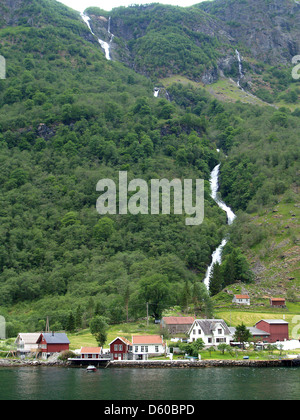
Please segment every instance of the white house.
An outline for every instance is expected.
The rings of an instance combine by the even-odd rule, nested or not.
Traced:
[[[132,346],[133,360],[148,360],[148,356],[157,356],[164,355],[166,350],[166,346],[163,340],[163,336],[158,336],[160,335],[155,336],[132,336]]]
[[[234,297],[232,301],[232,303],[243,305],[247,305],[250,306],[250,297],[247,295],[234,295]]]
[[[229,329],[224,320],[220,319],[196,319],[193,324],[189,331],[189,341],[191,342],[195,341],[201,337],[206,347],[207,346],[217,346],[222,343],[230,344],[231,337],[231,333]]]
[[[31,354],[29,353],[34,353],[37,351],[38,347],[37,341],[40,336],[40,333],[19,333],[15,341],[15,343],[17,346],[17,355],[20,356],[25,356]]]

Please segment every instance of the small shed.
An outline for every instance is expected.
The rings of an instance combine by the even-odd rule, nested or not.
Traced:
[[[270,298],[270,305],[273,307],[284,307],[286,306],[286,302],[284,298]]]

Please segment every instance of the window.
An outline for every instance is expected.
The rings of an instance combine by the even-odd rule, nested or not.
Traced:
[[[118,352],[116,351],[118,351],[118,346],[116,343],[114,346],[114,351]]]
[[[145,352],[148,353],[148,346],[145,346]]]
[[[218,329],[218,334],[221,335],[222,335],[223,331],[222,329]]]
[[[121,351],[122,353],[123,349],[123,345],[119,345],[119,351]]]
[[[158,353],[159,351],[159,346],[155,346],[155,352]]]
[[[194,328],[193,330],[193,335],[197,334],[196,333],[196,330]]]
[[[198,329],[198,335],[201,335],[201,329]]]
[[[208,338],[208,343],[212,343],[212,338]]]
[[[144,346],[141,346],[141,351],[143,354],[144,350]]]
[[[138,346],[135,346],[135,351],[137,354],[138,350]]]

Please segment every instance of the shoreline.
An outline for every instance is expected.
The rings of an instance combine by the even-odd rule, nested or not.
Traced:
[[[108,365],[98,368],[101,369],[107,368],[112,369],[117,368],[152,369],[157,368],[162,369],[171,368],[180,369],[199,368],[222,367],[248,367],[255,368],[278,367],[300,367],[300,359],[284,359],[278,360],[208,360],[196,361],[184,360],[170,361],[166,360],[130,361],[111,361]],[[16,359],[10,360],[0,360],[0,368],[23,367],[51,367],[74,368],[83,368],[86,366],[79,365],[75,365],[70,362],[58,361],[52,362],[32,360],[24,361]]]

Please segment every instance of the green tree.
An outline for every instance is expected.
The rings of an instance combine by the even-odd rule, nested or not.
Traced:
[[[171,300],[171,288],[168,281],[168,277],[165,275],[155,274],[148,277],[144,277],[139,281],[140,292],[139,294],[141,302],[144,302],[144,304],[149,303],[149,313],[156,319],[160,319],[162,315],[163,310],[169,307]]]
[[[96,339],[100,347],[103,347],[105,344],[107,339],[108,331],[109,326],[108,325],[105,318],[101,316],[96,316],[91,320],[90,325],[90,330],[92,334]]]
[[[72,332],[74,332],[76,323],[75,320],[73,313],[74,312],[70,312],[68,317],[67,326],[67,331]]]
[[[234,335],[233,340],[242,344],[244,350],[245,346],[245,343],[250,341],[252,337],[250,330],[242,323],[236,327],[236,330]]]
[[[114,231],[115,229],[115,224],[113,220],[107,217],[104,217],[98,221],[94,228],[94,235],[97,240],[101,242],[103,241],[107,241]]]

